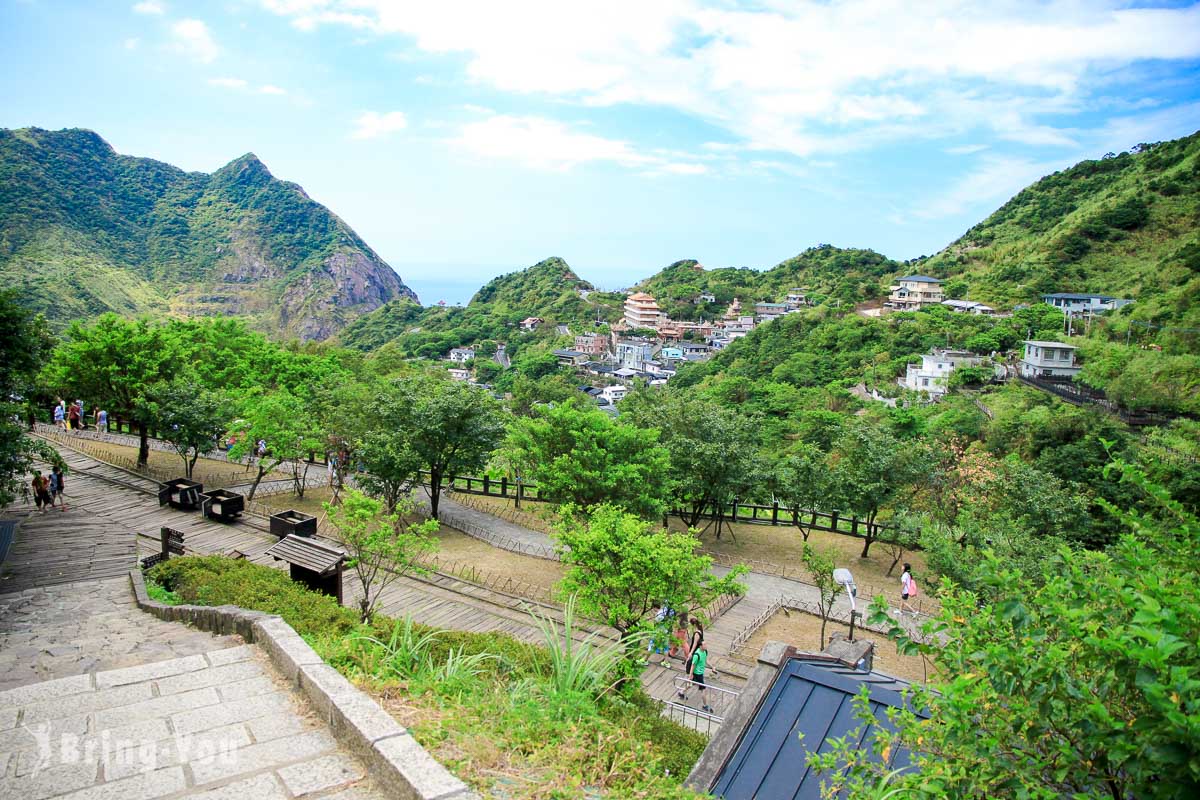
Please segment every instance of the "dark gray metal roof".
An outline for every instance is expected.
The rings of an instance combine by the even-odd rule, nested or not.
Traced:
[[[767,799],[776,800],[819,800],[822,777],[807,767],[808,753],[827,750],[826,741],[856,734],[860,748],[869,746],[878,728],[895,729],[886,717],[887,708],[904,706],[902,693],[909,684],[885,674],[862,672],[826,655],[802,654],[788,659],[782,666],[769,692],[745,729],[736,750],[721,769],[711,790],[714,795],[731,800]],[[856,716],[852,700],[866,685],[875,722],[865,727]],[[891,769],[907,767],[910,754],[902,748],[891,755]]]
[[[289,534],[267,550],[265,554],[298,566],[323,574],[333,571],[347,556],[344,551],[295,534]]]
[[[934,277],[914,274],[915,275],[909,275],[898,278],[897,281],[921,282],[930,283],[941,283],[941,280]]]

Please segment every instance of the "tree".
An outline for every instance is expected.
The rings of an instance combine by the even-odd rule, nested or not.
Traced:
[[[785,505],[791,516],[793,525],[801,532],[803,540],[807,543],[812,528],[802,525],[801,514],[806,511],[811,514],[809,526],[815,522],[817,512],[827,505],[830,491],[827,458],[819,448],[803,442],[794,447],[790,453],[779,461],[771,473],[771,484],[774,495]]]
[[[700,397],[670,394],[635,392],[635,402],[624,401],[630,408],[629,417],[644,427],[661,430],[660,440],[669,452],[670,464],[668,475],[673,497],[690,528],[697,526],[707,510],[711,515],[717,540],[721,537],[727,507],[736,499],[751,492],[757,486],[758,474],[756,421],[734,411],[720,407]]]
[[[410,447],[407,432],[396,428],[369,431],[356,442],[355,457],[363,470],[356,479],[366,493],[381,500],[388,514],[394,513],[404,497],[418,482],[422,462],[420,456]]]
[[[626,645],[627,659],[637,661],[642,654],[634,635],[652,625],[654,609],[662,602],[679,613],[697,614],[720,595],[745,593],[745,586],[737,581],[747,570],[741,564],[720,579],[711,573],[712,558],[698,554],[700,543],[693,533],[670,532],[612,505],[602,505],[594,509],[586,520],[568,519],[555,535],[562,559],[568,569],[558,588],[564,596],[576,595],[580,612],[615,628]]]
[[[360,581],[363,593],[358,602],[362,623],[370,622],[382,593],[397,579],[411,573],[423,574],[427,571],[420,564],[421,558],[438,550],[438,541],[434,535],[438,529],[438,523],[432,519],[413,524],[403,520],[413,514],[413,503],[407,499],[397,503],[394,513],[384,513],[380,501],[370,498],[355,490],[349,490],[340,505],[323,504],[336,538],[346,550],[349,557],[346,563]]]
[[[1195,554],[1200,546],[1200,521],[1134,468],[1119,463],[1109,470],[1145,493],[1150,510],[1143,512],[1108,509],[1122,522],[1122,537],[1106,553],[1064,547],[1041,564],[1037,578],[1014,569],[993,553],[984,553],[980,579],[994,589],[994,600],[943,582],[940,615],[916,638],[895,624],[890,634],[904,653],[927,653],[936,659],[940,680],[912,689],[893,733],[876,727],[881,752],[910,747],[915,768],[894,779],[898,797],[1145,798],[1152,800],[1196,796],[1200,789],[1200,600],[1196,590]],[[872,768],[852,752],[857,741],[852,733],[847,742],[816,762],[839,771],[849,763],[850,779],[836,778],[856,799],[871,796],[857,789],[870,781]],[[887,624],[886,601],[871,607],[871,623]],[[928,719],[919,719],[910,709],[927,709]]]
[[[432,518],[437,519],[442,486],[446,479],[483,468],[489,455],[500,442],[504,429],[503,413],[499,404],[489,393],[460,382],[426,377],[401,383],[393,394],[391,419],[397,428],[405,432],[407,444],[430,474],[428,490]]]
[[[814,586],[818,589],[818,611],[821,621],[820,637],[817,646],[818,650],[824,649],[826,642],[825,636],[827,624],[840,586],[834,579],[833,572],[835,565],[834,551],[816,548],[806,542],[803,546],[802,561]]]
[[[139,436],[138,465],[144,465],[148,462],[149,446],[147,425],[153,420],[147,394],[154,387],[171,378],[179,369],[181,362],[161,326],[144,319],[127,320],[109,312],[88,326],[76,321],[68,328],[64,340],[55,351],[42,373],[41,382],[50,390],[64,395],[90,399],[107,406],[110,413],[130,420],[136,425]]]
[[[539,497],[559,504],[569,504],[585,512],[601,504],[613,505],[643,517],[658,518],[664,512],[667,487],[664,477],[669,467],[667,450],[657,444],[657,432],[622,423],[584,401],[573,399],[560,405],[535,409],[533,417],[514,420],[505,446],[520,470],[537,484]]]
[[[0,507],[8,505],[19,495],[21,485],[36,459],[62,465],[61,459],[53,448],[41,441],[27,436],[19,421],[23,411],[27,415],[32,413],[30,394],[35,373],[50,349],[50,338],[43,319],[30,313],[22,304],[14,291],[0,291]]]
[[[303,497],[308,466],[306,456],[321,449],[321,442],[313,428],[306,406],[299,398],[284,389],[269,394],[254,396],[244,402],[241,418],[235,421],[230,431],[235,440],[229,451],[229,456],[236,461],[254,455],[259,441],[265,442],[267,453],[258,459],[256,475],[247,498],[251,502],[263,477],[281,466],[285,466],[292,475],[294,490],[298,497]]]
[[[185,379],[178,379],[149,388],[147,394],[148,413],[163,439],[168,442],[183,461],[186,477],[191,480],[198,457],[214,450],[222,433],[228,429],[230,414],[230,403],[223,394],[206,390],[196,383]]]
[[[330,387],[324,387],[315,394],[314,408],[323,436],[323,449],[331,467],[331,501],[336,505],[339,501],[351,463],[362,460],[356,448],[367,432],[382,424],[376,410],[379,405],[370,383],[358,381],[346,381]],[[389,514],[394,510],[394,503],[388,505]]]
[[[839,439],[832,455],[832,477],[837,495],[855,514],[865,518],[864,546],[860,556],[867,559],[870,547],[879,533],[875,521],[881,509],[904,498],[922,474],[922,453],[919,445],[898,439],[883,427],[861,421],[846,430]]]

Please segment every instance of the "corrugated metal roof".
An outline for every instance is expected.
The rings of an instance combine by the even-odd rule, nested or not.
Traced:
[[[334,570],[348,555],[343,551],[317,542],[312,539],[290,534],[267,550],[265,554],[288,563],[303,567],[323,575]]]
[[[801,655],[790,658],[783,666],[761,706],[746,727],[738,747],[719,772],[711,793],[727,800],[748,800],[755,798],[820,800],[821,777],[807,766],[808,753],[826,750],[826,741],[852,735],[857,737],[860,748],[868,748],[878,728],[895,729],[886,717],[887,708],[904,706],[902,693],[908,683],[880,673],[863,673],[825,655]],[[875,722],[866,726],[856,717],[852,699],[866,685]],[[892,754],[890,767],[897,770],[910,764],[909,753],[902,749]]]

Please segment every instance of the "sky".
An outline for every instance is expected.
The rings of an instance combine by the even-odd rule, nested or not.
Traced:
[[[1200,125],[1200,2],[849,0],[842,1],[540,0],[402,2],[398,0],[141,0],[137,2],[0,0],[0,127],[90,128],[123,152],[209,173],[248,151],[342,217],[429,303],[464,301],[485,280],[557,255],[602,289],[623,288],[681,258],[696,258],[704,265],[767,268],[817,243],[871,248],[899,260],[935,253],[1037,178],[1085,159],[1195,132]]]

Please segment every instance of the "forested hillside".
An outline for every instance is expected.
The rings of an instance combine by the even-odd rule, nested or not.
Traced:
[[[172,312],[186,316],[238,315],[268,333],[323,340],[354,318],[397,297],[416,297],[385,262],[333,213],[309,198],[300,186],[276,179],[252,153],[242,156],[211,175],[186,172],[155,160],[119,155],[97,134],[83,130],[49,131],[33,128],[0,131],[0,279],[24,290],[24,300],[58,326],[112,310],[124,314]]]
[[[477,292],[466,307],[433,307],[422,309],[410,303],[394,302],[360,319],[346,329],[338,339],[347,346],[368,351],[390,341],[406,355],[433,358],[444,356],[452,347],[480,344],[485,354],[493,353],[497,342],[506,342],[514,355],[523,341],[552,336],[557,324],[567,325],[574,331],[594,328],[597,320],[604,322],[619,319],[623,296],[595,292],[591,284],[579,278],[562,258],[552,257],[528,268],[495,278]],[[538,332],[522,333],[518,324],[527,317],[540,317],[546,322]]]
[[[702,317],[710,319],[723,313],[735,297],[745,301],[779,301],[793,288],[804,288],[814,300],[835,300],[843,304],[851,304],[878,297],[884,277],[903,269],[901,264],[871,250],[839,248],[820,244],[765,271],[743,268],[704,269],[696,260],[678,261],[639,284],[638,288],[655,296],[661,308],[673,319],[693,320]],[[715,300],[696,302],[702,293],[711,294]]]
[[[949,293],[1003,306],[1032,301],[1045,292],[1091,292],[1133,298],[1138,302],[1127,313],[1139,320],[1200,328],[1200,310],[1195,302],[1200,293],[1200,136],[1200,132],[1183,139],[1135,147],[1134,151],[1083,162],[1032,184],[941,252],[919,265],[920,271],[946,279]]]

